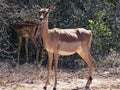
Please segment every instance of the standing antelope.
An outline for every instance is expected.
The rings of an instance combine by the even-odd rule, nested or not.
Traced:
[[[38,60],[39,56],[40,46],[36,39],[38,36],[39,31],[37,29],[38,25],[37,24],[33,22],[26,21],[22,24],[16,24],[16,28],[15,26],[18,37],[18,42],[19,40],[18,47],[18,56],[17,54],[18,63],[17,63],[19,66],[19,58],[21,49],[22,39],[25,38],[25,48],[27,60],[26,62],[28,62],[28,39],[30,38],[35,46],[37,51],[36,56],[36,64],[38,64]]]
[[[89,87],[92,82],[92,73],[95,61],[94,60],[90,53],[90,47],[92,38],[92,34],[90,30],[87,30],[83,28],[71,29],[60,29],[58,28],[48,29],[48,21],[49,13],[55,9],[55,5],[53,5],[48,8],[42,8],[36,5],[37,8],[40,15],[41,25],[41,36],[43,39],[44,46],[48,53],[48,71],[46,84],[44,88],[46,90],[48,83],[49,83],[50,71],[51,65],[54,57],[54,63],[55,77],[55,81],[53,90],[56,90],[57,82],[57,72],[58,60],[58,56],[61,55],[70,55],[76,53],[78,53],[83,59],[87,64],[89,68],[89,75],[88,80],[86,84],[85,88],[89,88]]]

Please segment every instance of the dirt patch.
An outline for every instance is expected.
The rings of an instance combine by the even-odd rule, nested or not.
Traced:
[[[15,67],[11,64],[6,62],[7,63],[0,62],[0,90],[43,90],[43,87],[45,83],[46,79],[47,71],[45,68],[39,68],[35,65],[31,64],[25,64],[20,66],[20,69],[19,69]],[[92,88],[89,90],[120,90],[120,67],[114,68],[100,68],[94,71],[93,76],[93,81],[90,88]],[[87,81],[88,70],[85,68],[83,69],[78,70],[80,71],[72,71],[68,70],[58,69],[58,83],[57,90],[84,90],[84,87]],[[53,89],[54,81],[54,70],[51,70],[51,74],[50,85],[48,85],[47,90],[51,90]]]

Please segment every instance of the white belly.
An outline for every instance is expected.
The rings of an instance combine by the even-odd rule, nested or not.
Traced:
[[[63,51],[59,51],[59,54],[62,55],[71,55],[75,53],[76,52],[69,52]]]
[[[25,34],[24,37],[28,37],[29,39],[29,34]]]

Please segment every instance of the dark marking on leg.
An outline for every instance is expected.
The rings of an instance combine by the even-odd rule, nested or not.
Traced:
[[[89,79],[91,82],[93,78],[90,76]]]

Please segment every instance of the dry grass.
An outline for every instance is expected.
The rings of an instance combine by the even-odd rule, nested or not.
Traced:
[[[19,67],[13,67],[12,64],[11,64],[7,62],[0,62],[0,90],[42,90],[43,87],[46,79],[47,72],[46,68],[40,68],[35,65],[31,64],[25,64],[20,66],[20,69],[17,68]],[[120,77],[119,79],[120,71],[120,67],[116,68],[110,68],[106,69],[103,67],[104,68],[100,68],[95,71],[93,75],[93,82],[91,86],[91,90],[119,90],[120,88]],[[82,68],[81,70],[76,71],[72,70],[72,71],[65,69],[58,69],[58,85],[57,90],[79,90],[77,89],[83,90],[84,88],[85,82],[86,84],[87,72],[88,72],[86,68]],[[51,74],[50,85],[48,86],[48,90],[52,90],[54,83],[54,72],[55,71],[51,70]]]

